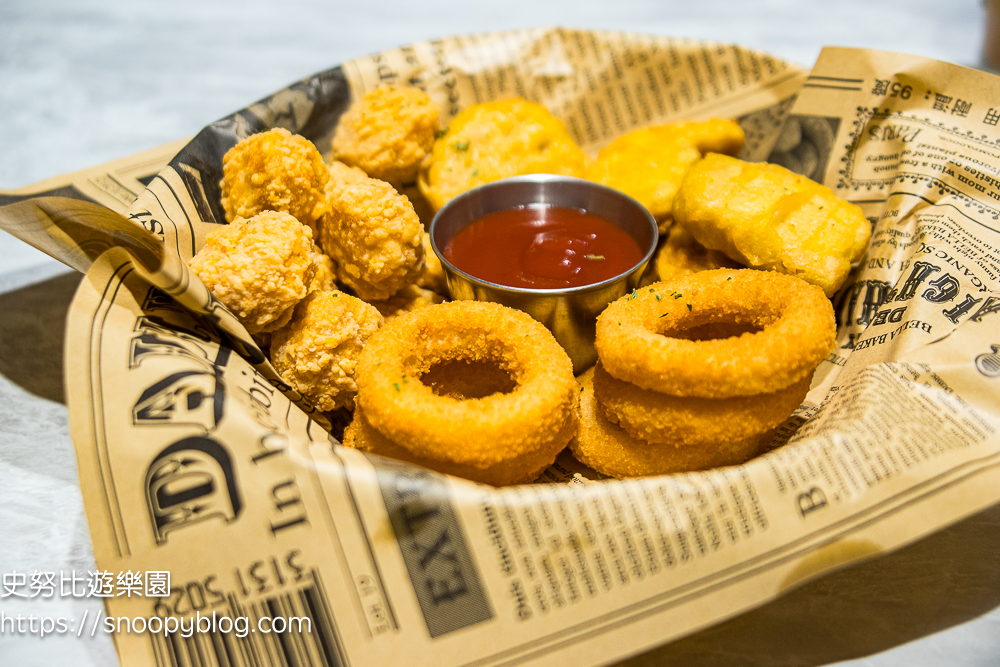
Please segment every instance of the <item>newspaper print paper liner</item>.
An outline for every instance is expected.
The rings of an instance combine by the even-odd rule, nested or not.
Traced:
[[[277,609],[313,618],[315,631],[294,639],[200,635],[185,639],[129,634],[115,637],[123,664],[167,664],[181,656],[232,650],[242,656],[294,652],[310,664],[390,664],[404,654],[413,665],[597,664],[625,657],[749,609],[826,570],[904,545],[997,500],[997,405],[976,374],[993,368],[988,331],[967,322],[989,303],[979,296],[955,327],[914,298],[902,263],[915,245],[888,242],[924,224],[940,203],[925,196],[925,204],[892,208],[899,223],[879,225],[863,275],[842,294],[840,343],[861,348],[825,361],[809,398],[780,435],[791,444],[742,466],[684,475],[588,483],[564,457],[546,475],[553,483],[496,490],[335,446],[318,423],[267,382],[273,375],[244,332],[174,260],[166,276],[146,276],[122,250],[107,251],[91,268],[72,307],[67,340],[67,382],[72,428],[97,561],[102,570],[171,570],[175,588],[167,601],[116,598],[107,605],[112,615],[219,613],[256,617]],[[247,134],[278,125],[311,138],[326,155],[332,130],[351,98],[381,81],[423,86],[443,106],[443,123],[469,103],[516,94],[547,103],[590,152],[631,127],[709,115],[739,117],[748,134],[747,159],[775,156],[844,191],[867,186],[833,158],[839,154],[892,155],[863,143],[870,124],[859,109],[852,144],[843,146],[846,113],[822,97],[831,89],[858,91],[877,75],[956,81],[948,65],[876,52],[829,50],[808,78],[795,67],[743,49],[657,37],[555,29],[452,38],[389,51],[310,77],[203,130],[151,183],[128,212],[181,260],[196,252],[213,221],[222,221],[217,190],[223,153]],[[885,287],[901,305],[884,316],[892,356],[865,337],[869,323],[880,326],[872,297]],[[957,275],[930,294],[975,288],[968,276]],[[933,348],[917,323],[956,343]],[[865,212],[879,219],[889,204],[871,199]],[[960,198],[953,184],[929,186]]]

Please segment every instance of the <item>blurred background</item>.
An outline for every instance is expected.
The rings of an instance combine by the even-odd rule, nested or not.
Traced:
[[[349,3],[314,0],[215,2],[208,0],[0,0],[0,190],[16,188],[193,135],[208,123],[312,73],[382,49],[446,35],[552,25],[642,32],[740,44],[810,67],[824,45],[862,47],[914,54],[980,68],[988,14],[982,0],[761,0],[610,0],[482,0],[460,3],[387,0]],[[890,556],[852,567],[807,585],[758,610],[629,662],[630,667],[657,665],[826,665],[846,661],[853,666],[1000,665],[1000,508],[993,508]],[[95,569],[61,394],[62,325],[78,277],[40,253],[0,231],[0,555],[0,572],[64,569]],[[93,638],[0,636],[0,665],[114,665],[112,640],[103,634]],[[50,609],[35,600],[20,606],[19,613],[78,615],[101,607],[89,601],[69,599]],[[2,600],[0,609],[11,614],[10,600]]]

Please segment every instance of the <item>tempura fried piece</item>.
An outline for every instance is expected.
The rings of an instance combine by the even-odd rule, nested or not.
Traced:
[[[862,258],[870,238],[870,224],[858,207],[839,198],[829,189],[777,165],[747,162],[721,155],[711,154],[693,166],[684,180],[674,202],[673,215],[704,247],[721,251],[731,258],[753,268],[765,269],[796,276],[820,287],[831,297],[847,278],[851,263]]]
[[[353,408],[357,387],[354,377],[357,359],[366,341],[383,323],[383,318],[374,307],[340,291],[313,292],[295,308],[294,315],[287,326],[275,332],[271,343],[272,363],[284,381],[308,398],[321,412],[343,407]]]
[[[469,106],[451,121],[446,133],[435,142],[430,157],[421,167],[418,181],[421,191],[434,209],[439,209],[450,199],[471,188],[506,177],[535,173],[548,173],[575,176],[583,176],[585,156],[569,134],[562,122],[557,119],[542,105],[516,98]]]
[[[288,212],[302,223],[315,229],[316,220],[326,212],[325,187],[329,179],[329,172],[319,152],[311,142],[282,128],[278,128],[249,136],[227,152],[223,158],[222,203],[228,222],[238,217],[248,218],[267,210]]]
[[[349,165],[361,168],[370,176],[397,185],[415,180],[420,162],[431,149],[438,126],[439,108],[426,93],[418,89],[383,85],[369,91],[340,118],[332,144],[334,157]]]
[[[335,261],[337,280],[355,291],[360,298],[367,300],[385,300],[406,285],[415,283],[424,269],[423,228],[409,201],[386,182],[347,172],[349,177],[334,183],[328,189],[329,213],[320,220],[319,239],[322,248]]]
[[[720,268],[743,268],[740,264],[732,260],[723,253],[715,250],[709,250],[696,241],[684,227],[677,225],[670,228],[668,241],[659,249],[655,262],[659,282],[691,273]]]
[[[416,285],[408,285],[386,300],[378,301],[371,301],[370,304],[378,310],[387,322],[404,313],[424,307],[444,302],[444,297],[430,290],[424,289]]]
[[[221,302],[233,312],[251,335],[274,330],[289,322],[296,304],[306,296],[320,261],[320,253],[312,239],[312,231],[287,212],[265,211],[249,219],[237,218],[230,224],[217,227],[207,235],[205,245],[188,263],[191,268]]]
[[[744,132],[734,120],[713,119],[699,122],[682,122],[640,129],[623,135],[601,150],[595,163],[587,169],[587,178],[622,191],[638,200],[661,223],[660,230],[663,234],[670,226],[673,199],[687,170],[708,151],[734,155],[743,148]]]

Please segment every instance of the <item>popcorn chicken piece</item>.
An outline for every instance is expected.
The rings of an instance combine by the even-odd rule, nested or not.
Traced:
[[[274,333],[271,343],[272,363],[284,381],[305,396],[322,412],[344,407],[353,408],[357,389],[355,373],[358,356],[367,340],[383,323],[383,319],[376,308],[354,297],[339,291],[320,291],[312,293],[297,306],[288,325]]]
[[[420,89],[383,85],[365,93],[361,100],[352,105],[339,120],[332,145],[334,157],[348,165],[360,168],[370,176],[397,185],[415,180],[419,164],[431,149],[438,126],[439,107]]]
[[[319,240],[322,248],[335,261],[337,282],[349,287],[363,300],[381,300],[389,298],[398,290],[417,281],[424,269],[423,228],[410,202],[386,183],[334,165],[333,169],[345,176],[336,175],[327,190],[329,213],[319,222]]]
[[[312,238],[312,231],[287,212],[266,211],[247,219],[237,217],[231,224],[216,227],[207,235],[205,245],[188,263],[190,267],[222,303],[233,312],[251,334],[272,331],[288,322],[297,303],[305,297],[314,278],[321,255]]]
[[[329,171],[317,149],[310,141],[280,127],[245,138],[226,153],[223,159],[222,204],[228,221],[233,222],[237,217],[248,218],[267,210],[288,212],[302,223],[315,229],[316,220],[326,212],[325,187],[329,179]]]

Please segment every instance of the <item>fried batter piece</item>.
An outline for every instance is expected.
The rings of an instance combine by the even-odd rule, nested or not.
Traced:
[[[436,211],[455,196],[474,187],[506,177],[536,173],[549,173],[581,177],[584,173],[585,155],[572,139],[562,122],[555,118],[543,105],[516,98],[469,106],[451,121],[446,133],[435,142],[429,158],[421,166],[418,182],[422,193]]]
[[[673,201],[681,182],[691,165],[709,151],[734,155],[742,149],[744,142],[744,132],[734,120],[712,119],[707,121],[682,122],[640,129],[623,135],[601,150],[595,163],[587,169],[587,178],[625,192],[643,204],[660,224],[660,230],[663,234],[670,226]]]
[[[388,183],[361,175],[335,163],[333,167],[334,181],[327,190],[329,213],[319,221],[319,245],[335,260],[337,281],[353,289],[360,298],[368,301],[388,299],[400,289],[417,281],[424,269],[423,228],[409,201],[393,189]]]
[[[336,290],[335,275],[336,271],[334,262],[329,256],[321,252],[317,252],[316,268],[312,282],[309,288],[309,292],[324,291]]]
[[[207,235],[205,245],[188,263],[191,268],[219,300],[237,316],[251,335],[274,330],[288,323],[296,304],[306,296],[316,273],[321,254],[312,239],[312,231],[287,212],[266,211],[247,219],[237,217],[231,224],[217,227]]]
[[[447,283],[446,275],[440,260],[432,248],[429,233],[424,232],[422,242],[425,258],[425,267],[423,273],[416,283],[417,286],[437,293],[443,295],[449,294]]]
[[[696,241],[684,227],[677,225],[670,228],[668,240],[660,249],[655,259],[656,271],[660,282],[691,273],[720,268],[743,268],[740,264],[732,260],[723,253],[715,250],[709,250]]]
[[[371,301],[370,305],[374,306],[382,315],[387,323],[401,314],[431,305],[443,303],[445,298],[430,290],[424,289],[416,285],[410,285],[403,288],[388,299],[380,301]]]
[[[319,152],[311,142],[282,128],[278,128],[249,136],[227,152],[223,158],[222,203],[228,221],[233,222],[237,217],[248,218],[267,210],[288,212],[302,223],[315,229],[317,219],[326,212],[325,187],[329,179],[329,172]]]
[[[370,176],[397,185],[415,180],[419,164],[431,149],[438,126],[439,108],[426,93],[418,89],[384,85],[365,93],[361,100],[352,105],[339,121],[332,145],[334,157],[349,165],[361,168]]]
[[[367,174],[359,168],[350,166],[342,162],[334,160],[329,165],[330,178],[325,189],[328,195],[339,186],[355,183],[362,182],[368,178]]]
[[[357,389],[355,374],[357,359],[366,341],[383,323],[383,318],[374,307],[356,298],[339,291],[313,292],[295,308],[294,315],[288,325],[274,333],[271,345],[272,363],[284,381],[311,400],[320,411],[327,411],[342,407],[353,408]]]
[[[870,238],[870,224],[858,207],[839,198],[828,188],[776,165],[744,162],[724,155],[711,154],[692,167],[682,184],[674,203],[673,215],[700,243],[750,267],[793,275],[822,288],[830,298],[845,281],[852,264],[863,256]]]

